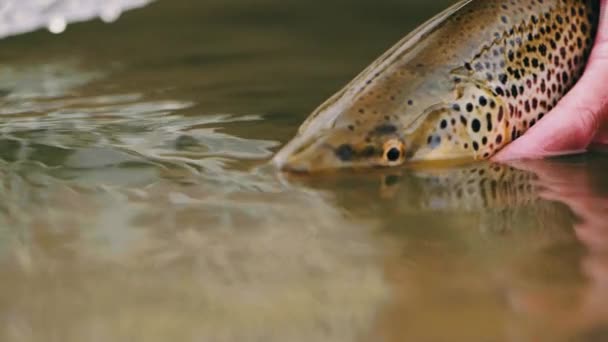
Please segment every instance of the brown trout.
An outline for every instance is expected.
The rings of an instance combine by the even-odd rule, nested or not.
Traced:
[[[305,172],[340,168],[396,166],[411,162],[449,160],[486,160],[505,146],[522,135],[555,106],[581,75],[593,44],[599,16],[599,0],[465,0],[457,3],[416,29],[383,55],[344,88],[315,110],[299,129],[297,135],[274,156],[273,163],[282,170]]]

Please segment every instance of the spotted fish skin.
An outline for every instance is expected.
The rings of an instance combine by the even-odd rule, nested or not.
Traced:
[[[458,2],[411,33],[377,60],[344,88],[315,110],[300,128],[297,134],[273,159],[275,165],[284,170],[308,172],[347,167],[394,166],[406,163],[457,159],[476,160],[488,159],[505,146],[522,135],[548,113],[574,84],[582,74],[594,40],[598,20],[599,0],[467,0]]]

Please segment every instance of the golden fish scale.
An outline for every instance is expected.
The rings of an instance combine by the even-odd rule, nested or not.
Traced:
[[[581,75],[592,45],[599,13],[599,0],[469,0],[459,2],[410,34],[375,62],[343,89],[318,108],[300,128],[299,135],[305,135],[314,130],[323,129],[347,128],[357,135],[365,135],[368,143],[372,141],[374,132],[385,123],[397,122],[407,134],[407,161],[446,159],[487,159],[522,134],[544,116],[571,87]],[[341,109],[337,116],[336,107]]]

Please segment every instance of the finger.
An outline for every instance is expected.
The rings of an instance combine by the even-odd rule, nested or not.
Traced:
[[[594,47],[590,56],[586,70],[580,80],[547,116],[541,120],[522,137],[510,144],[494,157],[495,160],[502,161],[518,159],[537,158],[582,151],[586,149],[593,139],[600,124],[608,113],[608,96],[605,85],[608,78],[608,0],[601,0],[601,7],[599,28]]]

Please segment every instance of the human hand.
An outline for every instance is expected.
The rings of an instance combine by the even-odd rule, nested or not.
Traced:
[[[587,67],[582,77],[571,90],[544,119],[540,121],[520,138],[510,144],[495,156],[493,160],[502,161],[518,159],[546,157],[574,152],[584,151],[592,143],[608,144],[608,0],[600,0],[600,20],[596,40],[589,59]]]

